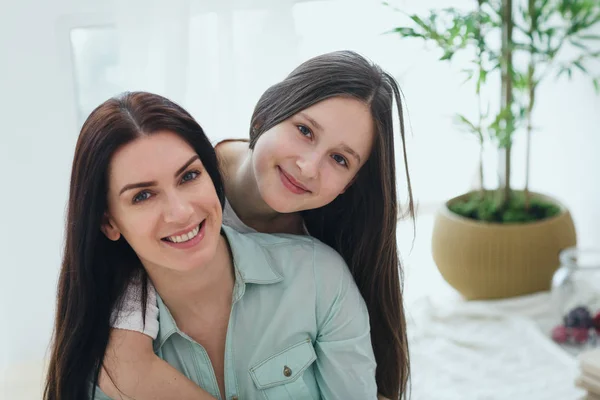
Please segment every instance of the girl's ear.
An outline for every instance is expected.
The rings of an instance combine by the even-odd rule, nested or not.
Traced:
[[[101,226],[101,230],[104,234],[109,240],[115,241],[119,240],[121,235],[120,231],[110,216],[105,212]]]
[[[345,193],[348,188],[356,181],[356,174],[352,179],[344,188],[340,193],[341,194]]]

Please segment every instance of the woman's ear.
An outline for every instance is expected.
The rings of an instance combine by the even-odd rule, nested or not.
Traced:
[[[104,213],[103,220],[101,226],[101,230],[104,234],[109,240],[116,241],[120,239],[121,234],[118,228],[114,222],[107,213]]]

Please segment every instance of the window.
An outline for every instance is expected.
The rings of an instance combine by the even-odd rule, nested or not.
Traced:
[[[460,67],[437,62],[438,54],[425,49],[421,43],[400,40],[397,36],[384,33],[400,22],[400,15],[377,2],[364,0],[294,1],[231,2],[225,3],[191,0],[189,9],[173,9],[167,2],[137,11],[132,15],[118,15],[105,24],[73,28],[70,33],[78,115],[80,124],[93,108],[109,97],[124,90],[147,90],[164,95],[181,104],[199,121],[213,142],[232,137],[247,137],[251,113],[261,94],[272,84],[280,80],[302,61],[321,53],[341,49],[351,49],[369,57],[397,78],[405,95],[406,117],[409,164],[415,195],[423,211],[430,211],[441,201],[468,189],[476,175],[478,154],[476,142],[459,133],[451,118],[457,111],[467,114],[474,109],[475,99],[470,88],[461,84]],[[397,157],[399,197],[405,199],[402,154],[398,137]],[[127,21],[120,30],[117,21]]]
[[[96,106],[102,101],[123,90],[123,86],[119,83],[118,40],[114,26],[109,25],[71,29],[70,37],[77,104],[77,114],[80,125]]]

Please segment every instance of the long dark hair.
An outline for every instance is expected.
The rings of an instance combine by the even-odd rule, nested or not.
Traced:
[[[184,109],[163,97],[149,93],[137,92],[124,94],[105,102],[94,110],[83,125],[76,147],[72,168],[66,227],[66,239],[58,286],[58,297],[53,342],[44,396],[45,400],[77,400],[89,398],[95,388],[109,338],[111,311],[117,307],[130,280],[141,277],[144,289],[147,284],[147,277],[137,256],[123,237],[115,242],[106,238],[100,229],[107,207],[107,173],[112,156],[118,149],[140,137],[163,131],[169,131],[179,135],[196,151],[213,182],[222,205],[224,204],[224,189],[213,147],[200,126]],[[142,305],[146,304],[146,294],[143,290]]]
[[[399,213],[396,190],[393,118],[395,98],[399,119],[408,194],[408,213],[414,219],[414,207],[406,153],[404,119],[400,89],[392,76],[357,53],[349,51],[339,51],[318,56],[303,63],[281,82],[269,88],[260,99],[252,116],[250,132],[250,148],[254,148],[257,141],[263,133],[299,112],[323,100],[338,96],[352,97],[369,105],[375,125],[375,142],[369,158],[358,173],[352,186],[327,206],[303,212],[304,221],[310,234],[337,250],[347,262],[369,310],[371,326],[371,336],[377,363],[377,382],[379,393],[394,400],[406,395],[410,371],[405,315],[402,297],[402,272],[396,243],[396,226]]]

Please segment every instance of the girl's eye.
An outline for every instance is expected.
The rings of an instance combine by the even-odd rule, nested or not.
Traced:
[[[342,156],[338,154],[333,154],[332,157],[336,163],[343,166],[347,166],[347,162],[345,158]]]
[[[312,136],[312,133],[310,129],[303,125],[298,125],[298,129],[301,133],[303,136],[308,137]]]
[[[182,177],[182,182],[186,182],[195,180],[200,174],[199,171],[197,171],[193,170],[195,171],[189,171],[185,173]]]
[[[135,195],[133,199],[133,203],[139,203],[148,199],[151,197],[151,193],[147,191],[142,191]]]

